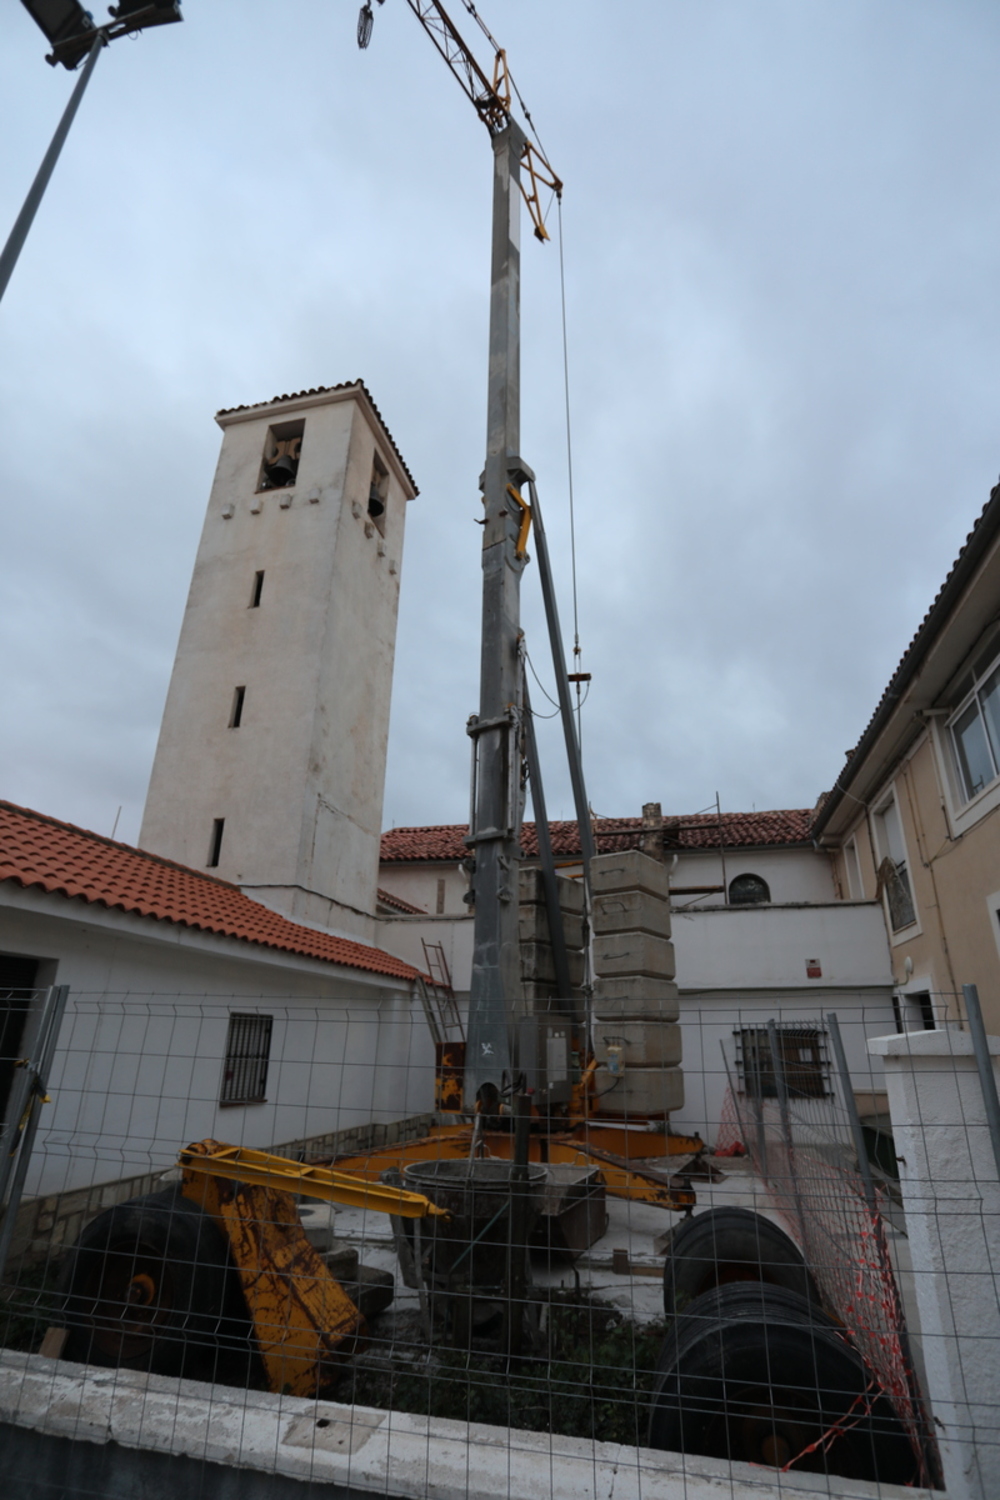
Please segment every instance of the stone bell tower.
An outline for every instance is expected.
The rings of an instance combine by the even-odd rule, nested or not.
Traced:
[[[372,943],[405,505],[418,494],[412,478],[365,386],[359,381],[217,413],[224,438],[195,566],[156,752],[140,836],[140,846],[184,864],[213,871],[294,920]]]

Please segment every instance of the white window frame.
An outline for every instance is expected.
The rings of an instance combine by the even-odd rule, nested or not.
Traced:
[[[952,712],[935,713],[931,723],[931,735],[939,765],[943,771],[942,779],[948,816],[954,837],[962,835],[1000,804],[1000,774],[970,798],[966,794],[953,734],[954,725],[969,706],[983,684],[1000,664],[999,654],[975,680],[972,688],[963,697]]]
[[[894,947],[911,940],[922,931],[919,909],[916,899],[912,874],[913,865],[909,853],[903,821],[900,810],[900,802],[894,782],[872,803],[872,818],[871,835],[876,868],[876,877],[885,857],[893,857],[890,850],[882,847],[880,820],[891,805],[895,807],[900,839],[904,857],[902,861],[914,914],[914,920],[897,929],[893,929],[888,893],[883,889],[882,900],[890,946]]]

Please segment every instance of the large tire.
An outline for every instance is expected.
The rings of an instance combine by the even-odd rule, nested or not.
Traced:
[[[257,1383],[258,1363],[251,1325],[226,1238],[206,1213],[174,1187],[112,1207],[85,1227],[63,1267],[59,1286],[64,1298],[63,1321],[70,1332],[62,1356],[68,1360],[241,1385]]]
[[[709,1210],[684,1219],[674,1228],[667,1250],[664,1271],[664,1310],[668,1319],[684,1311],[691,1302],[717,1286],[737,1282],[759,1282],[788,1289],[818,1304],[819,1295],[801,1254],[790,1238],[770,1220],[743,1208],[725,1207]]]
[[[918,1481],[918,1458],[888,1399],[876,1390],[865,1394],[872,1377],[839,1328],[814,1304],[782,1288],[744,1283],[723,1286],[705,1294],[675,1321],[662,1350],[652,1398],[649,1443],[653,1448],[885,1483],[909,1484]]]

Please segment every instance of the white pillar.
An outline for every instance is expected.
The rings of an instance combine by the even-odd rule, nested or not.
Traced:
[[[869,1042],[869,1052],[884,1059],[895,1146],[897,1153],[934,1429],[940,1443],[946,1487],[950,1500],[997,1500],[1000,1495],[1000,1189],[970,1034],[949,1029],[876,1038]],[[994,1072],[1000,1082],[1000,1038],[988,1038]]]

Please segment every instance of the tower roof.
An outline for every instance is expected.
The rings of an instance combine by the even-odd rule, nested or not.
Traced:
[[[304,391],[283,394],[262,402],[246,404],[220,409],[216,414],[216,421],[222,426],[229,425],[225,419],[238,420],[241,413],[251,413],[257,416],[265,414],[269,409],[295,410],[320,403],[325,398],[329,400],[343,400],[350,394],[361,396],[381,430],[410,486],[415,498],[419,493],[419,489],[363,379],[327,386],[315,387]]]

